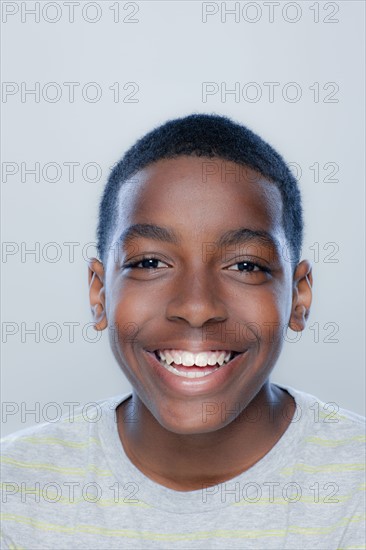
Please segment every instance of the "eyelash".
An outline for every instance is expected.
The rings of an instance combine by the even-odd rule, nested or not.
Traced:
[[[153,268],[149,267],[145,268],[138,268],[137,266],[145,260],[158,260],[156,261],[161,262],[163,261],[155,257],[149,256],[145,256],[138,261],[127,264],[126,264],[122,267],[126,268],[135,269],[139,269],[156,270],[161,268]],[[260,271],[265,272],[270,274],[271,270],[265,266],[261,264],[249,261],[242,261],[231,265],[247,264],[251,266],[258,267]],[[241,273],[246,272],[246,273],[259,272],[257,271],[244,271],[236,270]]]

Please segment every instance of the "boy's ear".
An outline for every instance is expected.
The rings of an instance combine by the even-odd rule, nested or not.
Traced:
[[[89,296],[92,315],[94,323],[94,328],[97,330],[104,330],[108,325],[105,308],[105,299],[104,276],[104,268],[102,263],[94,257],[88,263]]]
[[[289,323],[289,327],[294,331],[299,332],[304,330],[310,311],[310,308],[312,300],[312,288],[313,282],[312,267],[309,261],[303,260],[297,265],[293,279],[293,294],[292,309]]]

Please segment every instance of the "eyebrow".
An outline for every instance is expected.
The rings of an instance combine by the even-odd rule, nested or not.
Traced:
[[[128,244],[132,240],[140,238],[146,238],[161,242],[180,245],[181,241],[176,233],[172,228],[159,226],[154,224],[133,224],[126,228],[119,237],[118,242],[122,245]],[[237,229],[226,231],[219,239],[216,244],[220,247],[227,247],[251,241],[259,241],[265,246],[273,248],[277,251],[281,248],[278,240],[268,232],[264,230],[255,230],[243,227]]]

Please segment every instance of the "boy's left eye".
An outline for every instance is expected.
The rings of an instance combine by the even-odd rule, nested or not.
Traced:
[[[237,264],[233,264],[233,266],[240,266],[242,267],[239,267],[238,271],[243,272],[252,272],[265,271],[267,270],[263,267],[259,265],[252,262],[246,261],[242,261],[240,262],[235,263]],[[227,269],[230,269],[232,266],[229,266],[231,267]]]

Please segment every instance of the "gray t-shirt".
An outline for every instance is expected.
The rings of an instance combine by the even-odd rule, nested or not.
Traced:
[[[99,402],[92,414],[70,415],[59,421],[25,429],[4,438],[2,446],[2,548],[51,549],[278,549],[284,550],[315,549],[338,550],[365,548],[365,476],[364,472],[365,436],[364,418],[350,411],[337,408],[336,404],[326,404],[315,397],[287,386],[276,384],[293,395],[297,406],[292,422],[275,446],[258,462],[248,470],[234,478],[221,484],[189,492],[175,491],[153,481],[136,468],[126,455],[118,435],[116,420],[116,406],[130,396],[132,392]]]

